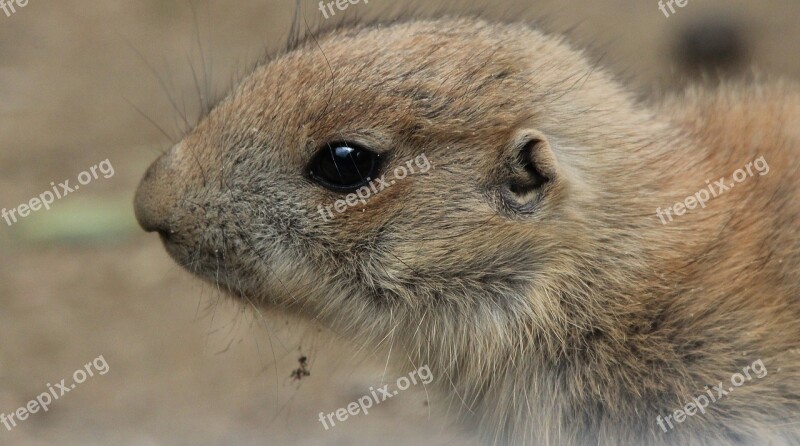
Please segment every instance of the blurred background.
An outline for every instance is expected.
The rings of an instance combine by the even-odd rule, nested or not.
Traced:
[[[132,194],[146,167],[180,135],[184,113],[191,122],[199,109],[194,77],[206,80],[221,95],[261,57],[284,44],[296,5],[291,0],[138,0],[31,0],[9,17],[0,10],[0,208],[14,208],[58,184],[107,159],[114,166],[115,176],[99,179],[10,227],[0,219],[0,413],[10,414],[47,389],[102,354],[111,371],[92,378],[10,431],[0,425],[0,445],[329,445],[370,444],[423,445],[469,444],[465,433],[445,421],[460,411],[416,387],[325,432],[317,413],[333,411],[364,395],[370,387],[408,373],[383,372],[387,352],[359,346],[279,314],[260,314],[236,304],[173,265],[156,236],[138,231],[132,212]],[[356,3],[329,21],[348,16],[379,17],[412,7],[417,14],[476,12],[487,17],[531,20],[549,32],[566,32],[642,97],[659,97],[693,82],[714,83],[720,78],[749,76],[753,65],[765,76],[796,78],[800,75],[800,3],[792,0],[692,0],[666,17],[655,0],[574,0],[428,1],[374,0]],[[303,13],[312,31],[323,21],[316,1],[302,0]],[[291,378],[302,357],[306,357],[309,376]]]

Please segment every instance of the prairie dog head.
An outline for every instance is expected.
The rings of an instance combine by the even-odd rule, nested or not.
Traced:
[[[520,347],[520,338],[539,339],[534,348],[564,340],[559,331],[596,326],[587,320],[608,304],[585,298],[592,288],[615,286],[603,270],[615,267],[616,281],[624,281],[625,268],[612,262],[619,257],[634,265],[639,252],[630,239],[633,228],[616,223],[620,215],[645,212],[630,207],[642,189],[636,181],[624,177],[641,136],[629,122],[646,122],[607,74],[593,69],[579,53],[558,40],[520,25],[492,25],[478,20],[450,19],[342,29],[307,40],[256,69],[185,138],[150,167],[136,194],[136,216],[146,230],[159,232],[171,256],[190,271],[264,307],[299,314],[351,335],[380,339],[391,331],[425,347],[415,351],[423,362],[441,352],[448,362],[476,350],[497,354]]]

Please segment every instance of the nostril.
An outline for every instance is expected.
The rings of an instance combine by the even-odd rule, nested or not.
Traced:
[[[165,232],[167,229],[162,213],[158,211],[158,199],[154,195],[151,187],[145,179],[137,190],[134,202],[134,206],[135,216],[140,226],[147,232]]]
[[[156,231],[159,235],[163,242],[164,241],[170,241],[172,237],[172,234],[174,234],[174,231],[167,229],[156,229]]]
[[[156,215],[151,213],[147,210],[142,211],[139,206],[137,206],[136,215],[140,226],[147,232],[153,232],[158,233],[163,240],[171,240],[177,232],[165,221],[158,219]]]
[[[164,238],[169,238],[174,232],[170,224],[174,210],[173,200],[174,190],[167,174],[163,167],[163,157],[151,165],[138,187],[134,199],[134,208],[137,221],[146,232],[157,232]]]

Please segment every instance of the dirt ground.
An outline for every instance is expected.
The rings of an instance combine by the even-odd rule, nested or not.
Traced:
[[[0,207],[12,208],[38,195],[106,159],[114,166],[114,176],[99,179],[10,227],[0,220],[0,413],[10,414],[102,354],[110,369],[106,375],[96,375],[9,431],[0,423],[0,445],[334,445],[364,444],[425,445],[468,444],[468,434],[446,421],[460,411],[422,388],[412,388],[370,411],[326,431],[318,420],[318,412],[332,412],[365,394],[370,387],[406,373],[383,372],[387,352],[353,345],[320,329],[277,314],[260,314],[234,303],[173,265],[155,236],[141,233],[135,225],[131,203],[134,189],[146,166],[171,143],[153,123],[175,138],[182,123],[169,98],[190,116],[198,111],[193,73],[210,73],[209,83],[221,93],[264,53],[281,45],[289,28],[295,2],[270,0],[199,1],[123,0],[32,0],[9,17],[0,11]],[[797,79],[800,74],[800,3],[786,0],[691,1],[668,19],[659,11],[656,0],[510,0],[502,1],[426,1],[420,10],[479,11],[492,18],[514,17],[540,21],[551,32],[571,30],[572,41],[588,46],[640,94],[674,91],[688,76],[674,55],[674,42],[688,27],[712,18],[738,24],[753,64],[764,73]],[[346,13],[372,17],[416,3],[376,0],[351,6]],[[305,14],[312,28],[321,20],[316,1],[303,1]],[[298,381],[289,377],[302,355],[308,358],[309,375]]]

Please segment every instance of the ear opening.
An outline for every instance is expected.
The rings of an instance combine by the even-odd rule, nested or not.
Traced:
[[[539,197],[547,185],[555,181],[557,176],[557,172],[555,158],[548,140],[544,134],[535,130],[526,130],[518,133],[511,145],[510,161],[511,175],[507,183],[508,190],[515,196],[515,201],[523,204]]]
[[[516,194],[521,195],[528,193],[540,188],[549,181],[549,178],[544,172],[537,162],[536,152],[540,150],[539,145],[544,143],[540,140],[536,139],[531,139],[517,149],[517,156],[518,168],[520,165],[528,178],[521,178],[521,181],[515,181],[509,184],[509,189]]]

